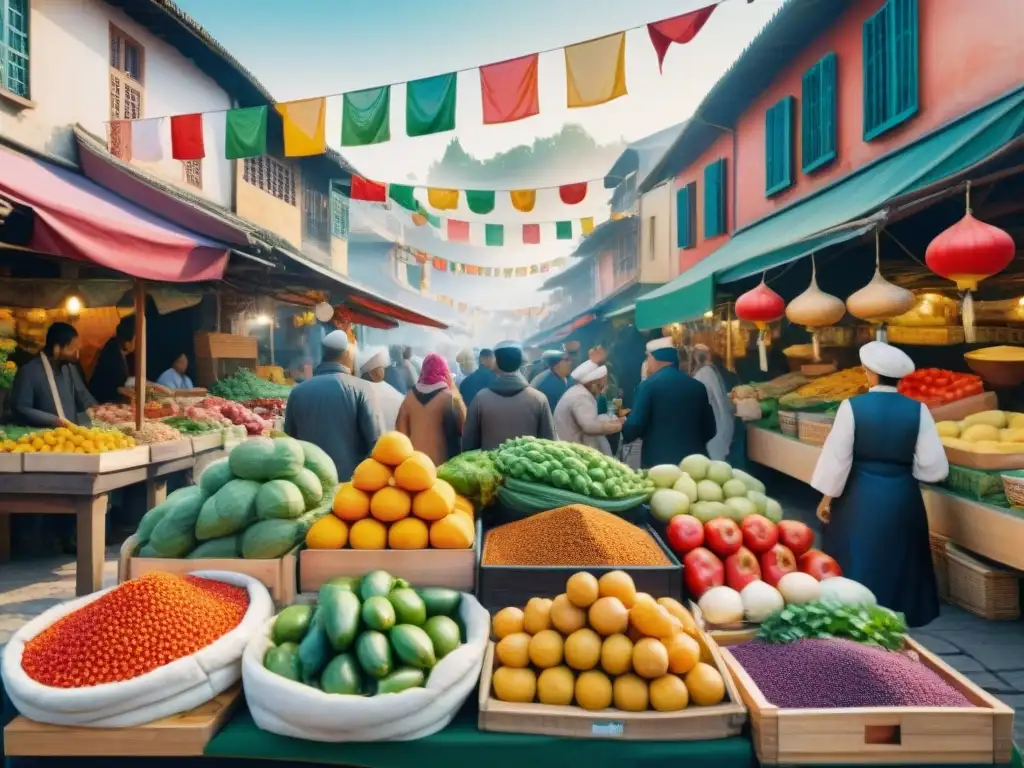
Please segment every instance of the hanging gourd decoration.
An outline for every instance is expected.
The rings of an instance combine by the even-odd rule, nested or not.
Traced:
[[[764,372],[768,371],[766,347],[768,324],[782,318],[785,313],[785,305],[783,299],[767,285],[762,276],[762,282],[756,287],[740,296],[735,302],[735,314],[739,319],[753,323],[759,332],[757,345],[759,352],[760,371]]]
[[[1016,248],[1012,237],[1005,231],[980,221],[973,216],[970,204],[970,185],[968,181],[966,195],[966,213],[960,220],[934,238],[927,248],[925,256],[926,264],[933,272],[956,283],[958,291],[963,294],[962,309],[962,322],[967,343],[975,342],[974,313],[972,292],[976,290],[980,281],[1004,270],[1013,260]]]
[[[811,333],[815,362],[820,361],[820,351],[819,329],[837,324],[846,313],[846,306],[842,300],[821,290],[816,283],[816,265],[812,254],[812,276],[810,286],[801,294],[790,302],[786,308],[786,317],[793,323],[804,327]]]
[[[846,302],[847,310],[855,317],[875,325],[877,341],[887,341],[887,336],[884,324],[888,319],[905,313],[916,305],[916,298],[913,293],[886,280],[880,273],[880,233],[876,230],[875,236],[876,254],[876,267],[874,275],[868,284],[850,296]]]

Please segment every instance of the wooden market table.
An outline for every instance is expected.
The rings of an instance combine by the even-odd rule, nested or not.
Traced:
[[[1024,514],[1017,511],[994,506],[953,494],[938,486],[922,485],[922,494],[929,519],[929,529],[969,551],[1011,568],[1024,571]],[[749,459],[806,483],[810,482],[821,448],[764,428],[747,425],[747,453]]]

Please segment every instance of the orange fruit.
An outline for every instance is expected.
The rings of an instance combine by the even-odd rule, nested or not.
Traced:
[[[494,617],[492,623],[492,630],[494,637],[500,640],[511,634],[523,632],[524,618],[523,611],[515,607],[506,607],[497,613]]]
[[[614,634],[604,639],[602,644],[600,662],[602,668],[610,675],[622,675],[632,670],[632,663],[633,642],[623,634]]]
[[[668,653],[669,663],[669,670],[673,673],[682,675],[688,673],[700,660],[701,649],[699,643],[689,635],[684,632],[680,632],[662,640]]]
[[[630,612],[617,597],[601,597],[590,606],[588,614],[589,623],[602,637],[625,632],[629,624]]]
[[[570,602],[567,595],[563,593],[557,596],[553,601],[550,612],[550,621],[554,628],[566,636],[587,625],[587,613],[582,609],[577,607]]]
[[[572,575],[568,580],[566,586],[566,594],[570,602],[577,607],[584,609],[589,607],[598,599],[599,593],[598,580],[590,573],[582,571]]]
[[[599,580],[599,597],[609,596],[618,598],[626,608],[631,608],[634,603],[637,593],[635,585],[631,577],[622,570],[616,570],[603,574]]]
[[[632,657],[633,670],[642,677],[649,679],[654,679],[668,673],[669,659],[667,650],[660,640],[652,638],[644,637],[634,645]]]
[[[725,696],[725,686],[721,674],[715,668],[708,664],[701,662],[695,665],[685,677],[685,684],[693,703],[702,706],[712,706],[721,702]]]
[[[690,695],[684,681],[676,675],[667,674],[651,681],[649,688],[649,695],[651,707],[657,711],[662,712],[678,711],[686,708],[690,699]]]

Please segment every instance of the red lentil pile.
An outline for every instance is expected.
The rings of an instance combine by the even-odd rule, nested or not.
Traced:
[[[23,652],[22,666],[28,676],[41,684],[62,688],[78,688],[133,679],[204,648],[238,626],[248,609],[249,599],[245,588],[213,580],[155,572],[123,583],[105,595],[61,619],[27,643]]]

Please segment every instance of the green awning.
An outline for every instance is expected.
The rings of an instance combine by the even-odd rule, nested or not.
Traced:
[[[672,281],[636,300],[636,326],[643,330],[697,318],[714,307],[715,283],[735,281],[861,235],[874,224],[854,221],[883,206],[889,199],[924,188],[977,164],[1024,133],[1024,87],[875,162],[809,198],[736,234],[730,241]]]

